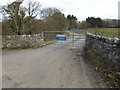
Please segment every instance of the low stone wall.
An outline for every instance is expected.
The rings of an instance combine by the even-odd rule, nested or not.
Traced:
[[[1,46],[2,44],[1,48],[4,48],[2,49],[6,48],[10,49],[23,48],[38,47],[43,45],[44,43],[44,41],[42,39],[40,34],[36,34],[32,35],[17,35],[5,36],[1,36],[2,40]]]
[[[87,50],[91,50],[94,54],[102,58],[102,59],[105,64],[114,68],[118,71],[120,71],[120,39],[116,38],[108,38],[103,36],[95,35],[88,33],[87,32],[86,40],[86,44]]]

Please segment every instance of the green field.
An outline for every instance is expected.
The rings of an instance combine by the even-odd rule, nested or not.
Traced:
[[[83,31],[93,31],[91,32],[95,34],[95,32],[99,35],[103,35],[104,36],[113,38],[114,37],[120,38],[120,35],[118,35],[118,30],[120,30],[120,29],[116,28],[98,28],[94,29],[80,29]]]

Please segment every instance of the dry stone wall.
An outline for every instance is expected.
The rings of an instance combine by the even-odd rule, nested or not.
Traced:
[[[0,49],[1,48],[4,48],[2,49],[6,48],[10,49],[23,48],[38,47],[43,45],[44,43],[43,39],[42,39],[40,34],[36,34],[32,35],[17,35],[5,36],[1,36],[2,40]]]
[[[103,61],[105,64],[114,68],[118,71],[120,71],[120,39],[116,38],[109,38],[102,36],[96,35],[90,34],[92,33],[87,33],[86,40],[86,45],[87,49],[92,51],[95,55],[101,57]]]

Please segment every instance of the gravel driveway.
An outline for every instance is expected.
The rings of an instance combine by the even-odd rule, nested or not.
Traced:
[[[76,40],[76,42],[77,46],[79,43],[79,47],[75,47],[71,46],[70,45],[72,41],[69,40],[61,45],[57,45],[58,43],[53,44],[40,48],[36,49],[32,49],[16,51],[3,51],[3,60],[2,58],[3,69],[2,67],[3,73],[2,78],[3,88],[100,88],[98,87],[102,88],[106,87],[102,81],[99,75],[95,73],[93,69],[84,61],[81,55],[82,53],[82,49],[84,45],[84,39]]]

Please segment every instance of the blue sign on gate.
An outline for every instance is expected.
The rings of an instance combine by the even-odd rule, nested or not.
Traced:
[[[56,40],[59,41],[66,41],[67,40],[66,35],[56,35]]]

